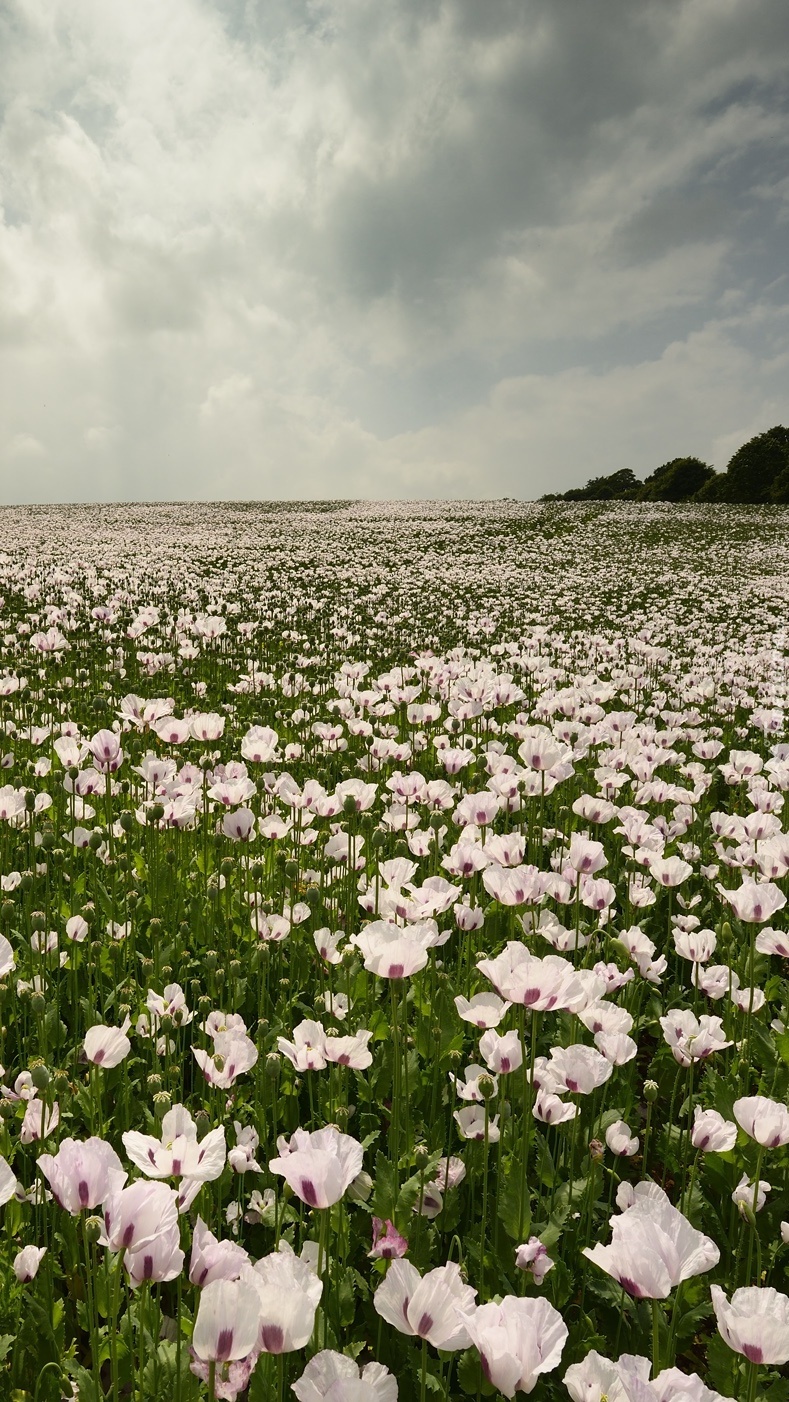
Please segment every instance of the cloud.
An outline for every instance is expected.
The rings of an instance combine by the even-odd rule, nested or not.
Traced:
[[[10,442],[7,452],[10,459],[20,459],[37,458],[46,456],[46,450],[42,443],[32,435],[24,433],[17,433]]]
[[[598,0],[501,0],[489,7],[472,0],[269,0],[136,1],[12,0],[0,21],[0,414],[0,491],[4,499],[392,495],[526,495],[585,479],[589,463],[644,466],[690,450],[708,459],[789,412],[789,396],[775,367],[777,327],[787,299],[783,268],[789,12],[765,0]],[[21,476],[14,469],[14,443],[24,434],[49,447]]]

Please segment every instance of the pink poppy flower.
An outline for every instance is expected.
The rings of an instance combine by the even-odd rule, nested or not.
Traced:
[[[313,1333],[316,1311],[321,1298],[323,1283],[308,1262],[297,1257],[285,1242],[280,1242],[280,1249],[258,1260],[252,1270],[260,1307],[260,1331],[257,1346],[264,1352],[277,1355],[298,1350],[305,1347]]]
[[[584,1249],[583,1254],[616,1280],[635,1298],[664,1299],[683,1280],[711,1269],[719,1261],[720,1251],[711,1239],[695,1229],[681,1213],[671,1205],[666,1194],[651,1183],[644,1192],[636,1195],[632,1207],[612,1219],[612,1243],[608,1246],[597,1245]]]
[[[711,1285],[712,1302],[721,1336],[732,1349],[753,1363],[781,1366],[789,1362],[789,1297],[771,1287],[746,1287],[736,1290],[729,1302],[720,1286]]]
[[[394,1260],[384,1280],[375,1293],[373,1302],[376,1310],[386,1321],[403,1333],[424,1339],[442,1351],[454,1351],[468,1347],[470,1342],[465,1316],[473,1309],[476,1290],[462,1282],[459,1265],[453,1262],[429,1271],[422,1278],[415,1266],[405,1260]]]
[[[362,1168],[363,1152],[360,1142],[331,1126],[312,1133],[299,1129],[295,1131],[284,1153],[269,1162],[269,1171],[283,1176],[297,1196],[310,1207],[325,1208],[340,1200]]]
[[[398,1389],[396,1380],[385,1366],[376,1362],[359,1365],[349,1356],[330,1350],[323,1350],[312,1357],[299,1379],[290,1385],[299,1402],[321,1402],[327,1398],[332,1402],[378,1402],[397,1402]]]
[[[130,1052],[131,1044],[126,1034],[131,1023],[128,1015],[119,1029],[99,1024],[93,1026],[87,1032],[83,1044],[86,1057],[92,1063],[107,1069],[117,1066]]]
[[[400,1234],[389,1219],[383,1221],[376,1217],[372,1217],[372,1249],[366,1254],[373,1259],[395,1259],[407,1255],[408,1245],[407,1239]]]
[[[206,1285],[201,1293],[192,1338],[192,1348],[197,1358],[205,1361],[224,1362],[244,1359],[255,1350],[259,1337],[262,1309],[251,1267],[247,1266],[238,1280],[218,1279]]]
[[[783,1104],[761,1095],[740,1098],[734,1102],[733,1112],[738,1124],[751,1138],[764,1147],[775,1148],[789,1143],[789,1109]]]
[[[74,1215],[86,1208],[94,1208],[104,1201],[113,1189],[122,1187],[127,1175],[115,1150],[106,1141],[95,1137],[82,1142],[67,1138],[62,1141],[55,1156],[44,1154],[39,1156],[37,1165],[48,1181],[54,1197],[61,1207]]]
[[[466,1327],[473,1343],[479,1352],[483,1372],[490,1383],[508,1398],[514,1398],[516,1391],[531,1392],[540,1376],[558,1367],[569,1331],[558,1311],[545,1298],[505,1296],[500,1304],[490,1303],[481,1306],[466,1316]]]

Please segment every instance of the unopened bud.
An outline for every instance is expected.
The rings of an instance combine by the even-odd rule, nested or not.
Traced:
[[[87,1241],[93,1244],[97,1243],[102,1235],[103,1225],[102,1219],[97,1216],[90,1216],[85,1223],[85,1233]]]
[[[163,1089],[156,1092],[153,1098],[154,1108],[155,1114],[157,1119],[162,1120],[170,1108],[172,1103],[170,1093]]]

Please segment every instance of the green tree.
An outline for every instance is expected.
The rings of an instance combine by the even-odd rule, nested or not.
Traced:
[[[761,503],[773,501],[773,487],[789,464],[789,430],[780,424],[751,439],[735,452],[728,465],[727,472],[733,500],[745,502]]]
[[[675,502],[690,499],[711,479],[715,476],[714,469],[697,458],[691,456],[676,458],[662,465],[645,480],[638,493],[638,500]]]

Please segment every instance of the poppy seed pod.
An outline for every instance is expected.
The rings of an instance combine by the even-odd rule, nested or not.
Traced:
[[[39,1063],[31,1068],[31,1079],[32,1083],[38,1091],[42,1092],[46,1091],[51,1079],[50,1074],[47,1068],[44,1064]]]

